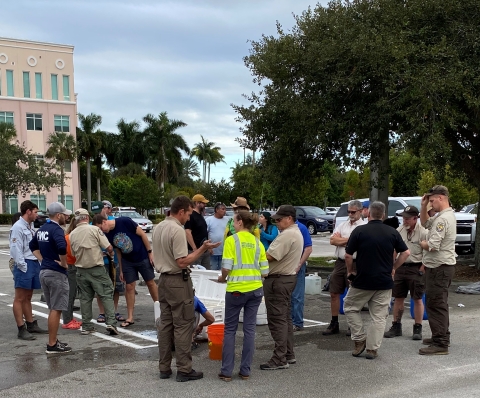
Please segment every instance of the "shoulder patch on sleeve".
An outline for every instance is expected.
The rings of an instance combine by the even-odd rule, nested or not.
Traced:
[[[439,232],[443,232],[445,228],[445,223],[443,222],[438,222],[436,225],[436,231]]]
[[[102,230],[99,229],[99,235],[101,236],[105,236]]]

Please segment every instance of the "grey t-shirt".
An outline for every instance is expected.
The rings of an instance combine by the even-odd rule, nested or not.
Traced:
[[[207,228],[208,234],[208,239],[212,242],[221,242],[221,245],[213,250],[213,255],[222,255],[224,242],[224,237],[226,226],[230,218],[225,216],[220,219],[214,216],[206,217]]]

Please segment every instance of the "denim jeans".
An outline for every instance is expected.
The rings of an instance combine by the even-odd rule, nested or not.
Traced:
[[[222,255],[211,255],[210,258],[210,262],[211,270],[219,270],[221,269],[222,259]]]
[[[304,313],[305,282],[306,266],[306,262],[302,264],[302,265],[297,275],[297,282],[294,290],[292,294],[291,313],[293,326],[302,327],[304,326],[303,312]]]
[[[243,346],[240,369],[240,373],[245,376],[250,375],[250,368],[255,348],[256,317],[263,295],[263,287],[259,289],[236,296],[229,292],[226,293],[225,300],[225,326],[222,356],[222,361],[221,374],[227,376],[231,376],[233,372],[235,356],[235,338],[239,320],[240,311],[244,309],[243,324]]]

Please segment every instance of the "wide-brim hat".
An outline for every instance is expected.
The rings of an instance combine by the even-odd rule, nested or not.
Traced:
[[[230,205],[234,208],[243,207],[244,207],[250,210],[250,206],[249,206],[247,201],[246,198],[242,197],[237,197],[234,203]]]

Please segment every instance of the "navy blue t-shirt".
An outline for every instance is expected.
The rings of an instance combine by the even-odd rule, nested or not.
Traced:
[[[359,226],[354,229],[347,243],[346,249],[346,253],[352,255],[357,251],[356,264],[357,275],[352,283],[353,287],[366,290],[385,290],[392,289],[394,284],[392,276],[394,250],[398,253],[404,252],[408,249],[397,230],[387,225],[383,224],[381,220],[370,220],[368,224]]]
[[[60,255],[66,255],[67,244],[66,242],[64,230],[56,223],[49,220],[34,234],[32,241],[31,239],[29,246],[31,251],[39,250],[43,258],[41,265],[41,269],[48,269],[67,274],[67,270],[59,265],[56,261],[60,261]]]
[[[115,219],[115,228],[105,234],[112,246],[120,250],[122,254],[122,258],[125,258],[128,262],[136,263],[140,262],[148,258],[148,254],[142,239],[136,232],[138,224],[128,217],[120,217]]]

